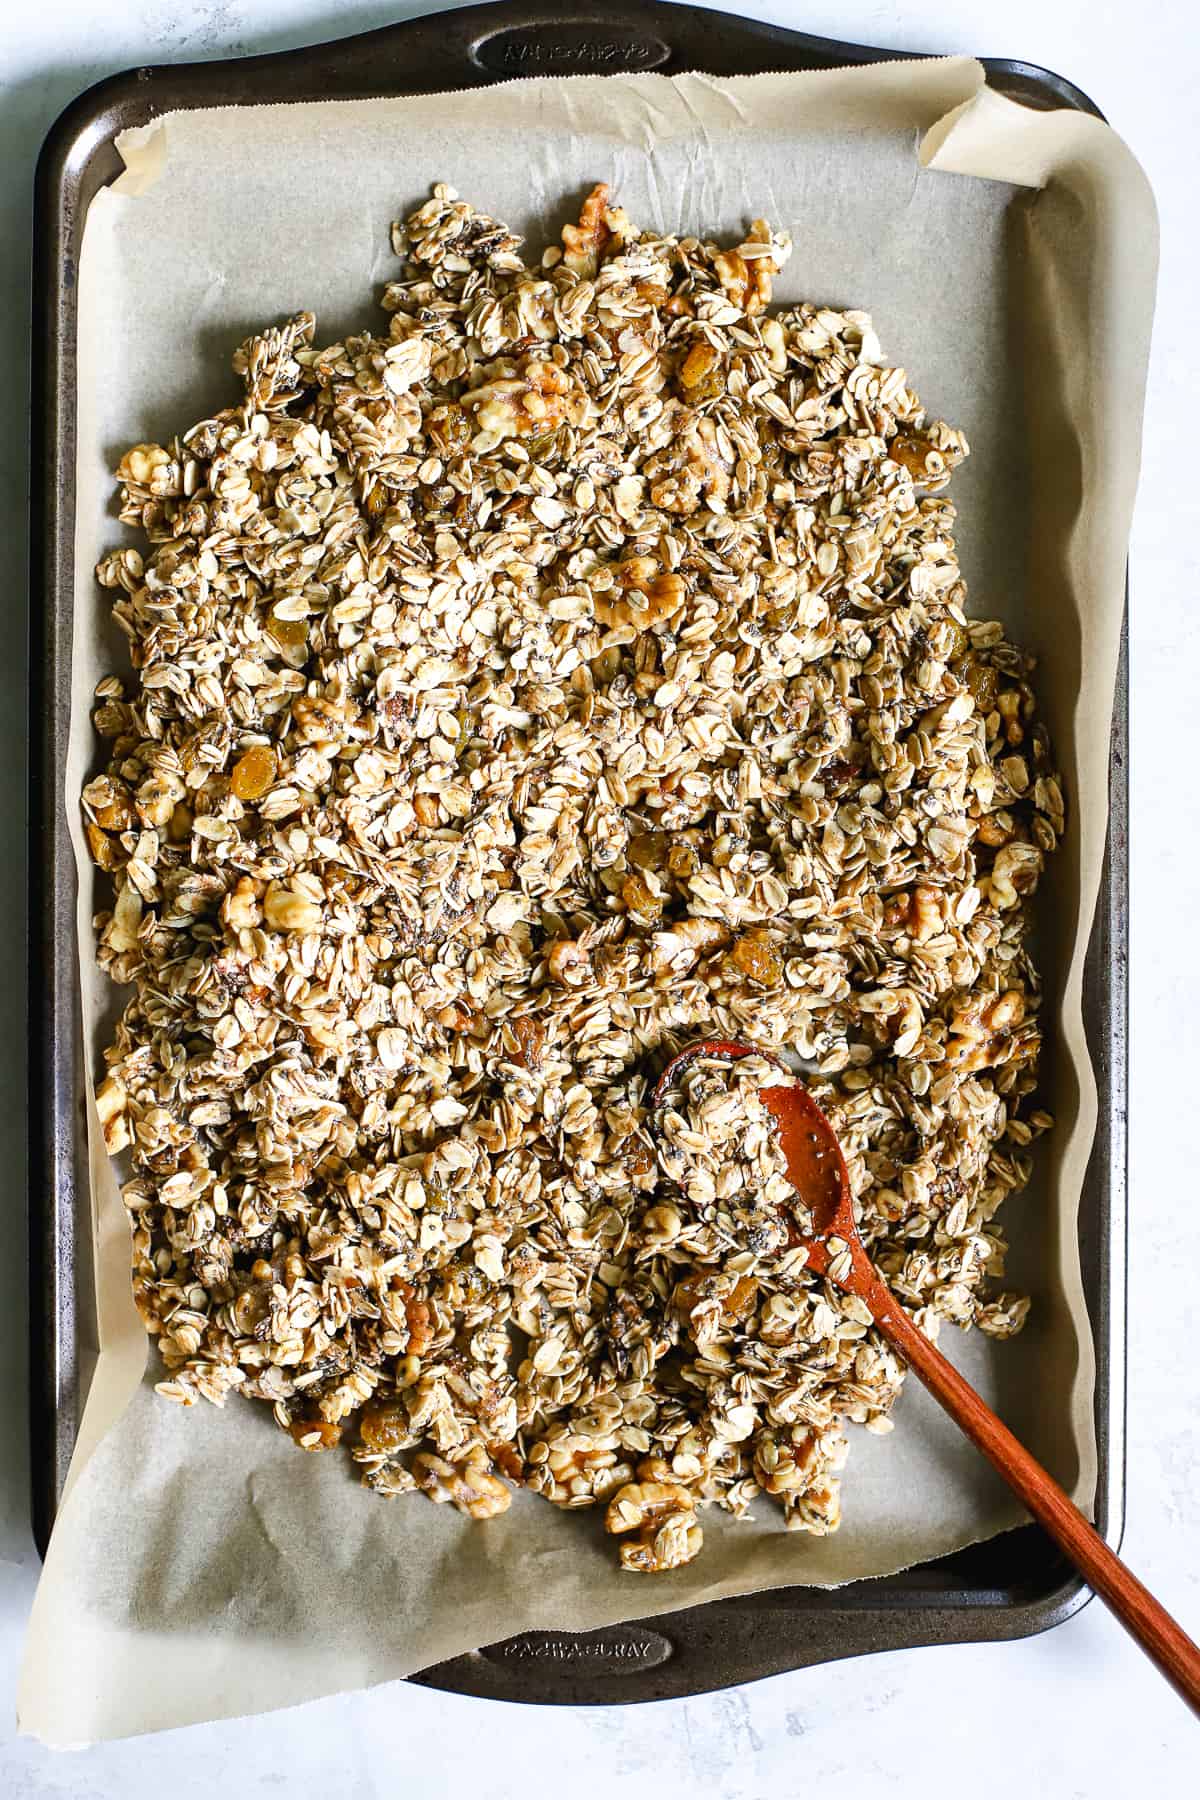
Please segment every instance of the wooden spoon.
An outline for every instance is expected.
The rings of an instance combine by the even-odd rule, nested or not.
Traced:
[[[813,1217],[811,1236],[792,1235],[809,1250],[807,1267],[866,1302],[877,1328],[990,1462],[1190,1706],[1200,1716],[1200,1649],[1121,1561],[1055,1481],[998,1418],[966,1380],[912,1322],[872,1264],[857,1232],[845,1160],[833,1127],[805,1087],[764,1086],[759,1096],[777,1121],[789,1179]],[[704,1040],[687,1048],[668,1063],[654,1090],[653,1103],[657,1108],[688,1064],[701,1057],[733,1061],[756,1054],[780,1067],[778,1060],[747,1044],[726,1040]]]

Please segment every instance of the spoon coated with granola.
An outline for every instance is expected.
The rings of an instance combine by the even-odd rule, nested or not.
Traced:
[[[1061,1488],[909,1317],[875,1268],[859,1235],[846,1162],[836,1132],[809,1091],[769,1056],[764,1057],[780,1070],[780,1082],[761,1087],[758,1097],[775,1120],[789,1181],[800,1204],[784,1218],[790,1241],[807,1251],[806,1267],[866,1303],[876,1326],[954,1421],[985,1456],[1191,1707],[1200,1714],[1200,1650],[1116,1555]],[[750,1045],[730,1040],[704,1040],[687,1047],[667,1064],[654,1090],[654,1107],[661,1107],[689,1065],[700,1059],[734,1062],[765,1053]]]

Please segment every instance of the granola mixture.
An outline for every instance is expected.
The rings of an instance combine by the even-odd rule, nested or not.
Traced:
[[[134,678],[100,683],[95,718],[109,761],[83,793],[87,838],[114,897],[97,919],[100,964],[131,991],[96,1099],[109,1150],[127,1157],[135,1297],[166,1371],[158,1391],[181,1404],[250,1394],[309,1452],[344,1443],[380,1494],[417,1489],[481,1518],[504,1510],[521,1482],[565,1508],[601,1504],[629,1569],[669,1569],[697,1554],[706,1502],[742,1515],[759,1492],[810,1533],[836,1528],[846,1419],[885,1431],[903,1372],[856,1300],[807,1274],[779,1223],[786,1185],[753,1065],[696,1064],[657,1114],[649,1090],[668,1056],[695,1036],[730,1035],[816,1060],[815,1094],[841,1134],[867,1247],[925,1330],[946,1319],[1004,1337],[1021,1327],[1027,1302],[1003,1290],[998,1207],[1029,1178],[1038,1036],[1038,981],[1027,952],[1028,900],[1063,827],[1063,798],[1029,684],[1031,661],[993,622],[967,617],[945,486],[967,447],[884,361],[865,313],[767,306],[789,242],[759,220],[736,248],[640,233],[598,187],[558,247],[529,268],[512,233],[439,186],[395,238],[406,272],[384,294],[390,328],[318,350],[309,313],[247,340],[233,360],[245,394],[168,445],[138,444],[121,461],[122,520],[142,535],[98,568],[130,643]]]

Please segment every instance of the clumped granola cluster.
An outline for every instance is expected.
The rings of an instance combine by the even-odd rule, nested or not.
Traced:
[[[101,965],[132,989],[96,1100],[110,1150],[126,1153],[136,1298],[177,1402],[251,1394],[309,1451],[345,1441],[380,1493],[419,1488],[480,1518],[504,1509],[517,1482],[568,1508],[603,1502],[628,1568],[669,1568],[696,1554],[704,1502],[741,1512],[764,1490],[801,1530],[835,1527],[846,1418],[885,1430],[902,1373],[857,1302],[809,1275],[779,1227],[781,1169],[750,1066],[697,1065],[661,1114],[648,1110],[651,1079],[683,1042],[716,1033],[803,1053],[845,1148],[864,1237],[888,1282],[928,1330],[943,1318],[1002,1336],[1020,1327],[1026,1302],[997,1290],[1004,1249],[996,1209],[1028,1176],[1038,1034],[1027,903],[1063,825],[1063,800],[1029,684],[1030,660],[995,623],[967,618],[945,486],[967,447],[882,359],[867,315],[806,305],[766,311],[788,241],[759,221],[736,249],[638,232],[601,189],[534,268],[511,233],[439,186],[396,237],[407,270],[384,294],[391,328],[318,349],[308,313],[248,340],[234,357],[243,397],[168,445],[136,445],[121,461],[122,515],[146,546],[113,551],[98,570],[131,646],[133,682],[102,681],[95,716],[109,760],[83,793],[87,838],[114,897],[97,921]]]

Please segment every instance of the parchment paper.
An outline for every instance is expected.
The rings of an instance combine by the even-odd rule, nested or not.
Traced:
[[[92,203],[81,261],[74,688],[67,813],[96,755],[87,709],[95,678],[117,658],[92,565],[120,535],[111,513],[113,464],[129,442],[165,437],[233,396],[227,358],[246,333],[303,306],[317,310],[319,342],[374,320],[377,289],[394,269],[387,229],[441,178],[542,245],[595,179],[608,180],[635,222],[733,239],[760,213],[788,227],[797,247],[776,294],[865,307],[932,412],[966,429],[975,453],[956,479],[962,560],[976,613],[997,614],[1044,658],[1039,682],[1069,791],[1070,835],[1046,882],[1040,953],[1056,1025],[1045,1078],[1058,1125],[1028,1194],[1007,1207],[1013,1276],[1036,1300],[1028,1331],[1009,1346],[945,1330],[945,1348],[1086,1505],[1094,1491],[1093,1354],[1079,1271],[1075,1220],[1097,1109],[1080,1014],[1081,974],[1105,839],[1108,737],[1157,254],[1153,205],[1142,173],[1117,137],[1089,116],[1028,112],[985,90],[980,65],[958,59],[795,76],[554,78],[441,97],[180,113],[126,138],[127,175]],[[262,1710],[401,1675],[529,1627],[584,1628],[755,1589],[883,1575],[1010,1527],[1020,1509],[913,1381],[884,1440],[854,1430],[841,1533],[823,1540],[786,1532],[766,1501],[746,1524],[709,1512],[704,1555],[689,1568],[653,1580],[619,1572],[596,1513],[563,1514],[530,1494],[482,1528],[415,1496],[388,1503],[359,1488],[347,1458],[300,1456],[257,1404],[183,1412],[156,1399],[129,1287],[127,1228],[104,1148],[92,1153],[99,1355],[68,1490],[38,1591],[20,1692],[22,1727],[59,1744]],[[88,1053],[95,1070],[114,1003],[91,960],[92,870],[79,842],[81,983]]]

